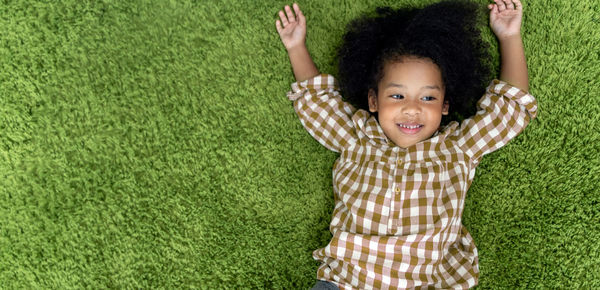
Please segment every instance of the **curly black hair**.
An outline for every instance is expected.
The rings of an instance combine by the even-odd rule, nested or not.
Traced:
[[[442,125],[454,120],[459,121],[474,114],[476,101],[481,97],[492,74],[488,44],[483,40],[477,27],[479,14],[483,7],[475,3],[455,0],[436,3],[419,9],[415,8],[394,9],[387,7],[377,8],[375,15],[365,14],[349,23],[341,45],[338,51],[338,76],[344,99],[357,108],[368,110],[368,93],[371,88],[377,93],[377,85],[383,77],[383,70],[386,63],[398,61],[407,56],[429,59],[439,67],[445,87],[445,99],[450,105],[450,114],[442,119]]]

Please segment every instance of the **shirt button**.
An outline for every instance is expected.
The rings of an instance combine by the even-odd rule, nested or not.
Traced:
[[[401,192],[401,188],[400,187],[396,187],[395,191],[398,193]]]
[[[399,158],[396,163],[397,166],[399,166],[403,163],[402,162]]]

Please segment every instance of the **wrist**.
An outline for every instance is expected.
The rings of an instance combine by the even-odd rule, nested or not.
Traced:
[[[290,46],[291,47],[286,47],[288,54],[293,54],[302,53],[306,51],[307,51],[307,47],[306,47],[304,42],[303,42]]]
[[[497,36],[499,42],[504,43],[514,42],[517,41],[521,41],[521,34],[519,33],[515,34],[513,34],[507,35]]]

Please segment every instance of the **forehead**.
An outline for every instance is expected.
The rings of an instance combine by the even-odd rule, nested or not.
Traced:
[[[398,61],[386,63],[384,69],[384,75],[380,84],[395,83],[399,83],[406,86],[423,86],[436,85],[440,87],[443,87],[441,72],[438,66],[429,59],[407,57]]]

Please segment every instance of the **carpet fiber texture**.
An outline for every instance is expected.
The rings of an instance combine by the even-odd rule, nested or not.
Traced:
[[[327,244],[331,236],[328,229],[333,203],[331,171],[336,155],[318,144],[303,128],[285,95],[294,79],[287,56],[275,29],[276,12],[290,2],[238,0],[169,1],[165,0],[99,1],[0,1],[0,225],[0,288],[265,288],[306,289],[315,283],[317,265],[310,252]],[[525,13],[523,36],[529,68],[531,93],[539,99],[540,116],[509,145],[483,159],[467,197],[464,221],[479,247],[481,289],[552,288],[600,288],[600,27],[599,1],[538,0],[524,1]],[[335,73],[335,52],[348,21],[378,6],[422,6],[433,1],[402,0],[388,1],[306,1],[299,2],[308,20],[307,44],[321,72]],[[497,46],[488,26],[482,26],[484,37],[490,41],[494,63],[498,64]]]

